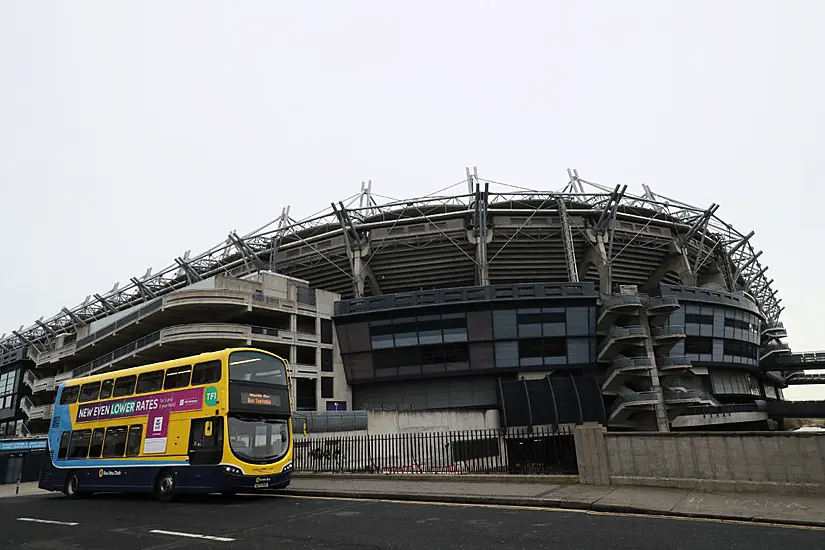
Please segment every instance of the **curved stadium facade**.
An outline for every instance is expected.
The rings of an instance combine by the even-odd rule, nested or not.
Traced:
[[[716,217],[717,205],[701,209],[655,194],[646,185],[642,196],[630,196],[625,185],[609,188],[584,181],[573,171],[565,188],[554,192],[523,189],[483,180],[468,172],[467,181],[423,198],[377,201],[368,184],[357,195],[307,219],[295,222],[286,207],[276,221],[244,237],[231,233],[225,242],[193,258],[188,253],[157,274],[147,273],[75,307],[0,340],[0,369],[19,378],[20,414],[0,429],[29,435],[46,431],[56,387],[64,379],[236,345],[252,345],[280,353],[292,363],[296,408],[305,411],[345,410],[474,411],[495,412],[495,423],[505,427],[600,422],[613,429],[664,431],[682,429],[766,429],[787,384],[817,377],[802,374],[802,366],[820,364],[822,357],[791,353],[780,318],[783,307],[750,238]]]

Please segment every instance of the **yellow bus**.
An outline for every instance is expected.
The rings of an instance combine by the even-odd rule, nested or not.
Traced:
[[[176,494],[193,492],[230,494],[265,489],[282,489],[290,484],[292,472],[293,442],[290,386],[287,362],[274,354],[254,348],[234,348],[70,380],[58,387],[48,438],[50,459],[41,473],[39,488],[62,492],[69,497],[98,492],[152,492],[160,501],[170,501]]]

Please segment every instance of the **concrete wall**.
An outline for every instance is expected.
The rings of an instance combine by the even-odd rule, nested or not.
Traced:
[[[365,430],[357,430],[339,431],[310,434],[310,437],[348,436],[410,433],[485,430],[499,428],[499,411],[495,410],[475,411],[367,411],[367,426]],[[292,424],[297,437],[302,437],[302,422],[297,415]]]
[[[638,485],[664,486],[732,491],[775,491],[793,493],[825,494],[825,435],[801,432],[737,432],[607,433],[600,426],[583,426],[576,429],[577,454],[579,458],[580,482],[589,484]]]
[[[493,429],[499,428],[499,411],[495,410],[479,411],[454,411],[368,411],[368,429],[370,433],[393,433],[455,431]]]

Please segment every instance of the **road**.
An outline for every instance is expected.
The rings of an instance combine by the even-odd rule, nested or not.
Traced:
[[[118,495],[99,495],[80,500],[70,500],[58,495],[0,498],[0,548],[165,549],[183,548],[248,549],[286,548],[300,550],[393,548],[398,549],[444,548],[529,548],[692,549],[775,549],[820,548],[825,547],[825,530],[692,520],[505,507],[421,504],[379,501],[278,496],[199,497],[169,504],[158,503],[149,498]]]

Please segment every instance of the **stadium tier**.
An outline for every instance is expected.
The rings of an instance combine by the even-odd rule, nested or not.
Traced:
[[[485,415],[481,427],[533,426],[601,422],[610,428],[661,431],[684,429],[768,429],[789,383],[817,383],[803,368],[823,368],[823,356],[790,353],[780,315],[784,307],[750,238],[717,217],[718,204],[701,209],[657,194],[645,185],[641,195],[584,181],[572,170],[566,185],[557,191],[532,190],[483,180],[468,169],[464,182],[425,197],[397,200],[379,196],[365,183],[358,194],[304,220],[291,219],[288,206],[275,221],[245,236],[232,232],[225,242],[195,257],[187,252],[158,273],[147,272],[56,315],[0,339],[0,374],[16,380],[10,392],[19,398],[2,430],[27,435],[46,431],[57,385],[73,377],[238,345],[251,345],[279,353],[291,362],[296,409],[306,412],[384,410],[476,412]]]

